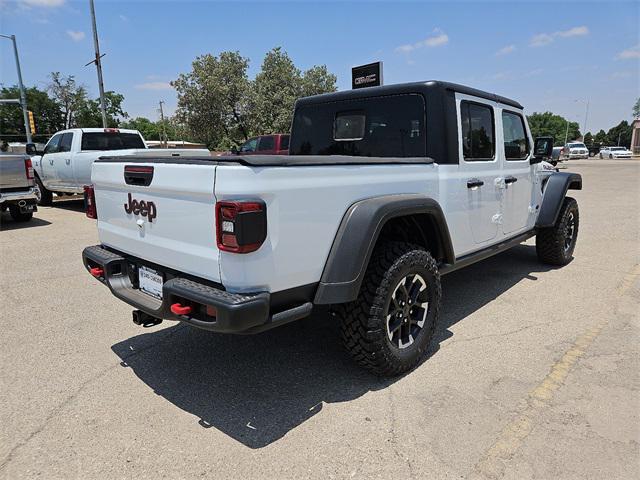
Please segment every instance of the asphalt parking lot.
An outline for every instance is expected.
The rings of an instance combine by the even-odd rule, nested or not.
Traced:
[[[324,310],[309,319],[255,336],[222,336],[167,322],[146,330],[131,323],[131,310],[85,272],[80,259],[81,248],[98,243],[94,221],[85,218],[80,201],[64,199],[51,208],[41,208],[32,222],[18,226],[4,213],[0,230],[0,287],[2,291],[0,405],[0,478],[332,478],[640,479],[640,215],[640,161],[581,160],[569,162],[569,169],[583,174],[584,190],[572,193],[580,203],[581,224],[574,262],[557,270],[537,263],[533,241],[443,278],[444,314],[428,360],[403,378],[380,380],[358,369],[340,348],[337,332]]]

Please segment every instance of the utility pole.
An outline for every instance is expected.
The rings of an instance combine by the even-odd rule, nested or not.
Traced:
[[[569,119],[568,118],[566,121],[566,129],[564,145],[566,145],[568,140],[569,121]]]
[[[584,122],[583,141],[584,139],[584,135],[586,135],[587,131],[587,120],[589,109],[589,100],[587,99],[586,105],[585,118]]]
[[[161,144],[164,144],[164,148],[168,148],[167,139],[166,135],[164,119],[163,110],[163,105],[164,101],[160,100],[159,103],[160,114],[161,120],[162,131],[161,132]]]
[[[13,47],[14,51],[18,82],[19,86],[20,94],[20,102],[22,107],[24,120],[26,137],[27,143],[32,143],[32,137],[29,122],[27,108],[26,96],[24,87],[22,79],[21,69],[19,59],[17,45],[15,35],[6,35],[0,34],[1,37],[10,39],[13,43]]]
[[[95,60],[89,63],[95,63],[97,70],[100,98],[103,128],[107,128],[107,121],[105,103],[103,80],[101,62],[101,57],[99,49],[99,44],[96,23],[94,1],[90,0],[90,7],[92,22],[93,33],[95,53]]]

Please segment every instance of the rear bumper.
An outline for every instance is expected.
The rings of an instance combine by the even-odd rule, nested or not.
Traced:
[[[37,187],[31,187],[29,188],[25,188],[24,190],[4,192],[0,192],[0,204],[7,202],[18,202],[22,200],[29,204],[37,203],[39,197],[39,193]]]
[[[271,295],[267,292],[246,293],[242,294],[227,292],[222,287],[201,279],[187,278],[178,272],[151,264],[135,257],[106,249],[99,244],[82,250],[82,262],[89,273],[102,283],[106,285],[116,297],[134,307],[156,318],[180,321],[199,328],[216,332],[249,334],[261,332],[308,316],[314,306],[310,302],[305,302],[294,307],[275,313],[271,313]],[[163,273],[164,280],[162,288],[162,300],[142,292],[137,285],[138,268],[142,264]],[[177,315],[171,311],[171,305],[176,303],[192,307],[192,312],[186,315]],[[102,269],[102,274],[97,276],[90,272],[96,268]],[[215,308],[215,316],[210,315],[211,311],[207,306]]]

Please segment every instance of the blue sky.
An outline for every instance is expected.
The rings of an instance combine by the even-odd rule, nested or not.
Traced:
[[[254,76],[266,51],[281,45],[301,69],[324,63],[338,76],[338,88],[350,89],[350,67],[376,60],[383,60],[385,84],[432,79],[446,80],[465,84],[515,98],[525,105],[528,112],[549,110],[584,124],[586,101],[590,101],[587,130],[607,129],[624,119],[631,120],[631,107],[640,93],[640,2],[516,2],[486,1],[464,2],[299,2],[134,1],[124,2],[95,0],[103,61],[105,88],[125,94],[125,109],[130,115],[157,118],[157,102],[164,99],[169,113],[175,109],[176,97],[168,82],[187,70],[197,55],[235,49],[251,59],[250,76]],[[51,70],[74,75],[97,97],[96,68],[83,66],[92,59],[93,51],[88,0],[0,0],[0,33],[17,35],[25,84],[44,87]],[[10,41],[0,39],[0,82],[8,86],[17,82]]]

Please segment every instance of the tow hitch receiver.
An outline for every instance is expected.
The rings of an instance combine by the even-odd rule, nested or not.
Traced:
[[[177,315],[187,315],[192,312],[192,307],[190,306],[184,306],[179,303],[175,303],[170,306],[172,313],[173,313]]]
[[[159,318],[154,317],[140,310],[134,310],[132,313],[133,319],[133,323],[147,328],[160,324],[163,320]]]

